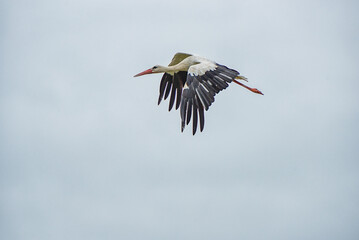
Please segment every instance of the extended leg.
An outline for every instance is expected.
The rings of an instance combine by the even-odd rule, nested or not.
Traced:
[[[251,88],[241,83],[234,79],[233,80],[234,82],[243,87],[244,87],[249,90],[255,93],[259,94],[264,95],[262,92],[255,88]]]

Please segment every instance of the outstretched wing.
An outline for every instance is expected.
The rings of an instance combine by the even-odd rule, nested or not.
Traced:
[[[182,89],[186,80],[187,76],[187,72],[185,71],[182,71],[175,73],[172,75],[168,73],[164,73],[163,77],[162,77],[160,85],[159,94],[158,105],[162,100],[162,99],[166,100],[170,94],[169,108],[169,112],[171,110],[174,104],[176,97],[176,109],[178,109],[180,105],[181,99]],[[191,56],[191,54],[183,53],[176,53],[173,58],[169,66],[172,66],[177,64],[184,60],[186,58],[190,56]]]
[[[186,82],[183,88],[181,103],[181,131],[183,131],[186,124],[187,126],[192,118],[193,136],[197,131],[198,116],[200,121],[200,131],[202,131],[204,127],[204,109],[207,111],[213,102],[215,101],[214,96],[222,90],[228,87],[228,84],[240,74],[237,70],[230,69],[225,66],[209,61],[203,61],[198,64],[192,65],[188,70]]]
[[[176,97],[176,109],[178,109],[180,105],[182,92],[182,89],[186,80],[187,74],[187,72],[183,71],[179,71],[181,72],[175,73],[173,75],[166,73],[165,72],[163,76],[160,85],[158,102],[158,106],[161,103],[162,99],[166,100],[171,92],[168,111],[169,110],[170,112],[174,104],[175,99]]]

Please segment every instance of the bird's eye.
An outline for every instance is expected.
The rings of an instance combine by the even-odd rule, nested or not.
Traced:
[[[151,69],[156,69],[158,67],[156,66],[155,66]]]

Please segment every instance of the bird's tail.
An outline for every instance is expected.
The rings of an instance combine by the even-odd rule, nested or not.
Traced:
[[[246,77],[242,76],[238,76],[234,78],[237,79],[242,80],[248,82],[248,79]]]

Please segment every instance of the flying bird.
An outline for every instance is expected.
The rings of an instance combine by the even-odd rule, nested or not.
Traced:
[[[249,87],[235,79],[247,81],[246,77],[240,75],[238,71],[199,56],[185,53],[176,53],[168,66],[157,65],[134,76],[135,77],[155,73],[164,73],[160,83],[158,103],[159,105],[163,99],[166,100],[170,95],[169,107],[170,112],[174,105],[177,110],[180,106],[181,126],[181,132],[192,119],[192,132],[194,136],[197,129],[198,118],[200,125],[200,130],[202,133],[204,126],[204,110],[208,110],[211,105],[215,100],[215,95],[229,86],[232,81],[255,93],[263,95],[258,89]]]

